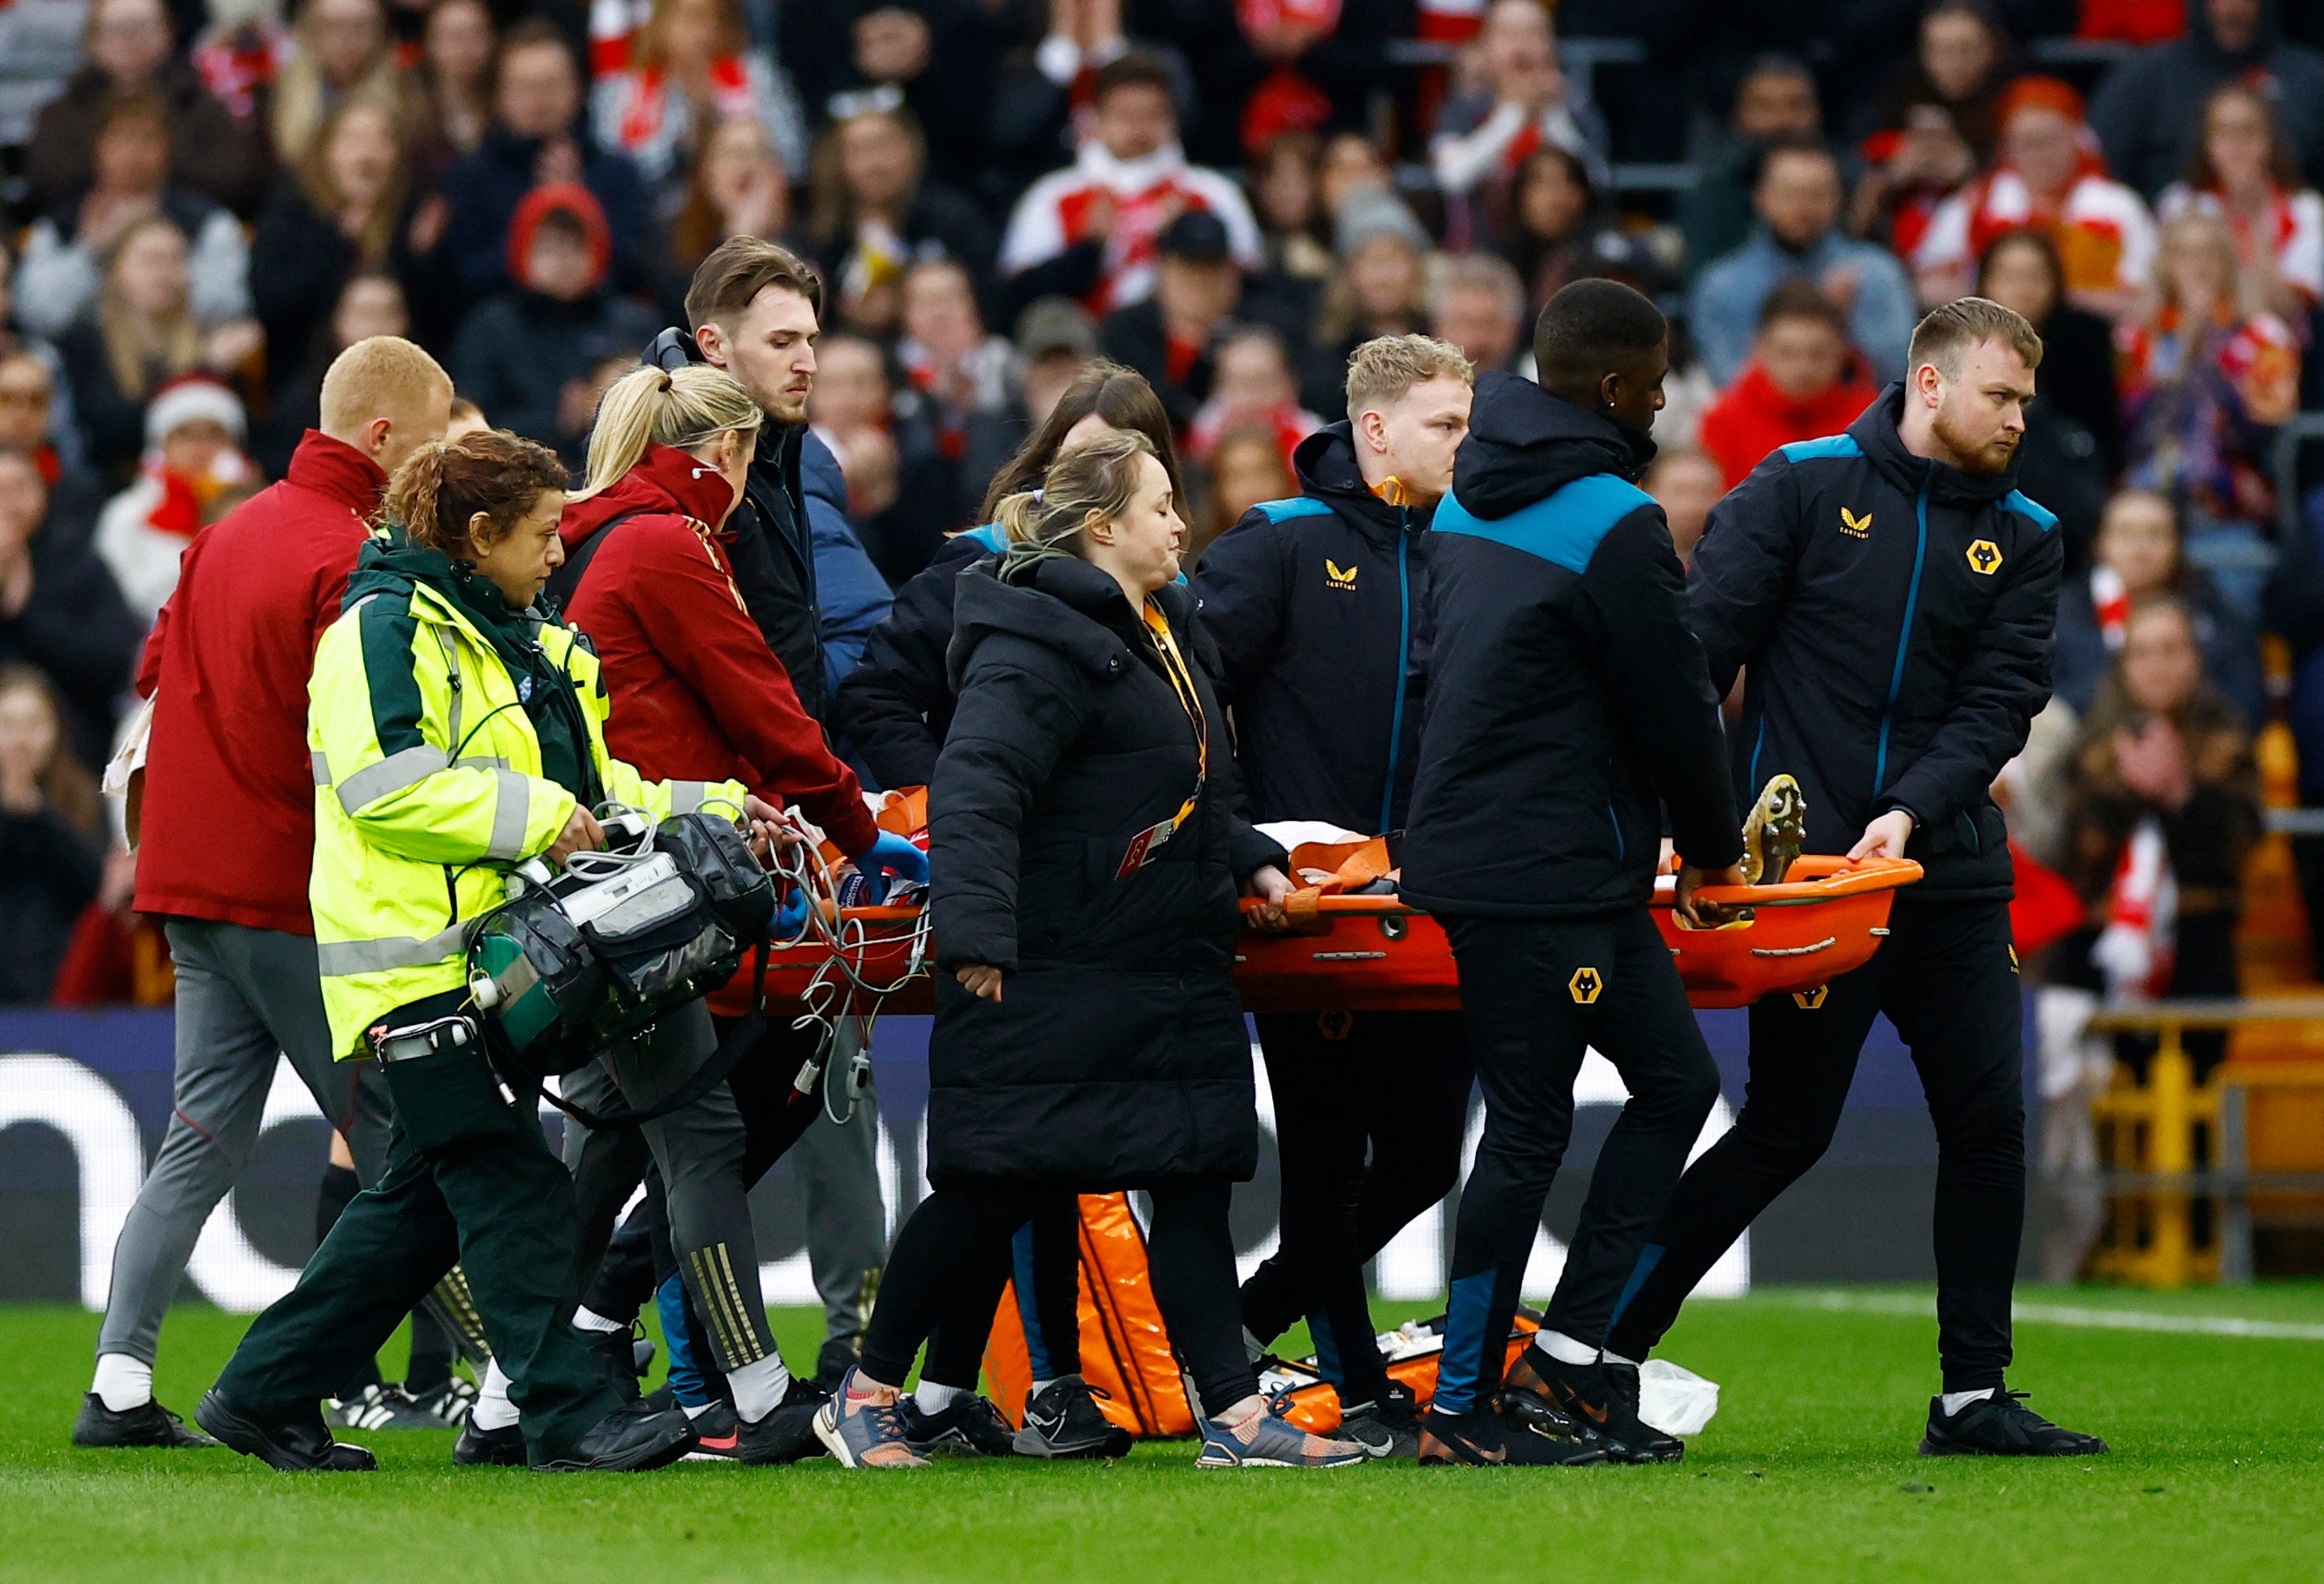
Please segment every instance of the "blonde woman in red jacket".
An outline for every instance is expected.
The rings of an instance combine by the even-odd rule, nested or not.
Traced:
[[[794,804],[861,866],[926,879],[926,859],[916,847],[875,828],[853,773],[834,755],[734,588],[721,531],[741,498],[763,416],[742,385],[718,368],[698,365],[674,371],[642,366],[618,381],[604,398],[590,446],[587,486],[570,498],[561,527],[567,557],[561,579],[570,623],[594,641],[613,700],[608,747],[634,765],[662,765],[659,774],[736,779],[770,802]],[[570,1129],[567,1155],[583,1201],[585,1260],[594,1265],[650,1153],[667,1197],[674,1266],[733,1399],[696,1416],[703,1449],[758,1464],[819,1453],[809,1422],[821,1391],[788,1375],[765,1320],[746,1191],[816,1114],[816,1105],[790,1103],[792,1082],[814,1041],[784,1026],[768,1030],[727,1081],[695,1105],[632,1131]],[[678,1086],[692,1070],[639,1072],[618,1054],[579,1076],[567,1095],[587,1110],[611,1104],[615,1089],[641,1107]],[[633,1284],[618,1296],[602,1281],[586,1292],[579,1321],[596,1334],[615,1382],[633,1391],[628,1322],[643,1296]]]

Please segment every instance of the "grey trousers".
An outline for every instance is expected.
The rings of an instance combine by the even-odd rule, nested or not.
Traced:
[[[730,1372],[776,1354],[758,1276],[757,1245],[742,1174],[748,1130],[730,1088],[723,1082],[695,1103],[639,1128],[665,1183],[672,1246],[696,1312],[705,1320],[720,1369]],[[644,1036],[616,1048],[566,1079],[565,1097],[587,1110],[650,1107],[681,1085],[715,1051],[716,1042],[708,1009],[698,1000],[663,1019]],[[588,1153],[621,1148],[619,1136],[569,1125],[566,1131],[565,1163],[580,1177]]]
[[[878,1133],[876,1094],[867,1087],[847,1124],[835,1124],[825,1115],[808,1126],[787,1153],[805,1193],[807,1246],[815,1285],[826,1314],[825,1356],[858,1355],[888,1248],[886,1214],[877,1153]],[[843,1019],[827,1073],[836,1084],[862,1037],[862,1021]]]
[[[313,938],[213,921],[179,918],[164,926],[177,973],[172,1115],[164,1138],[115,1244],[108,1302],[96,1350],[152,1363],[160,1331],[205,1222],[250,1161],[280,1054],[286,1055],[326,1118],[347,1138],[360,1181],[369,1187],[383,1171],[389,1122],[388,1105],[375,1063],[334,1061]]]

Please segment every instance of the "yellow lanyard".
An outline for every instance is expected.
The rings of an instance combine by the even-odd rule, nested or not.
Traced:
[[[1162,659],[1164,670],[1193,727],[1198,747],[1198,775],[1194,793],[1187,798],[1169,825],[1173,832],[1192,816],[1207,777],[1208,736],[1206,720],[1195,683],[1160,607],[1149,598],[1143,607],[1144,621]]]

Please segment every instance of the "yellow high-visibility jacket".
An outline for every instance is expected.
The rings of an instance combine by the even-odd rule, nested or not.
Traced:
[[[309,890],[325,1002],[335,1050],[342,1060],[366,1054],[365,1032],[398,1006],[464,986],[466,931],[475,920],[506,899],[508,871],[553,844],[577,805],[574,793],[544,775],[540,743],[507,665],[466,612],[424,581],[363,597],[324,634],[310,680],[309,739],[317,789],[317,842]],[[644,782],[631,766],[607,755],[603,728],[610,708],[596,657],[572,630],[549,621],[537,632],[544,653],[576,690],[604,797],[659,820],[721,797],[740,809],[745,790],[737,783]]]

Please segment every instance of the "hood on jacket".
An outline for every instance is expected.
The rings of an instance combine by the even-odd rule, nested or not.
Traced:
[[[1129,635],[1139,617],[1111,575],[1074,556],[1046,555],[1005,580],[995,560],[978,560],[961,571],[955,585],[954,635],[946,654],[950,686],[956,694],[978,644],[988,635],[1005,633],[1052,648],[1099,678],[1120,674],[1133,662]],[[1153,596],[1176,630],[1184,631],[1192,616],[1192,598],[1185,586],[1172,583]]]
[[[1927,481],[1932,499],[1941,504],[1971,509],[1997,502],[2017,487],[2017,459],[2006,472],[1996,475],[1971,475],[1950,466],[1915,456],[1904,448],[1899,431],[1906,389],[1902,381],[1884,389],[1878,401],[1864,411],[1846,431],[1877,468],[1896,487],[1907,495],[1916,495]]]
[[[1453,492],[1467,510],[1488,522],[1507,516],[1581,477],[1609,472],[1634,482],[1655,455],[1655,442],[1647,436],[1551,394],[1531,381],[1502,371],[1480,371],[1477,379],[1469,434],[1456,454]]]
[[[1330,504],[1342,517],[1378,542],[1392,547],[1399,532],[1399,509],[1380,499],[1363,481],[1354,448],[1351,423],[1343,420],[1318,430],[1299,441],[1292,452],[1293,468],[1303,493]],[[1434,508],[1413,508],[1413,514],[1425,522]]]
[[[654,514],[677,514],[717,528],[735,498],[723,475],[715,468],[675,448],[653,442],[637,464],[607,488],[587,499],[567,505],[558,531],[568,553],[589,540],[616,516]]]
[[[530,286],[527,262],[539,227],[550,213],[562,211],[572,216],[582,227],[593,264],[588,290],[594,292],[604,285],[611,271],[613,245],[604,208],[586,187],[577,182],[558,182],[534,188],[520,201],[509,226],[506,264],[511,281]]]

